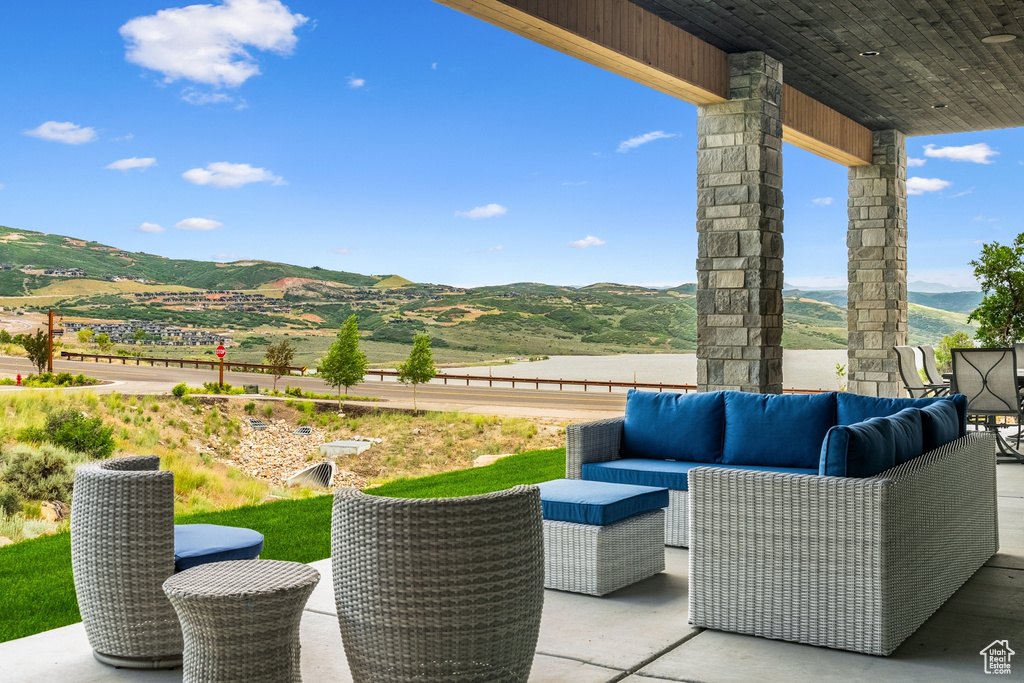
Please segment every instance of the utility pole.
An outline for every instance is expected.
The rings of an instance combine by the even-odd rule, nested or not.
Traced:
[[[47,368],[48,372],[52,374],[53,370],[53,346],[54,324],[54,316],[52,308],[48,315],[48,332],[47,343],[48,357]]]

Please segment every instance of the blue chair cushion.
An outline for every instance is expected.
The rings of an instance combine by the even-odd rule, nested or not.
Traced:
[[[892,467],[895,462],[895,437],[892,421],[884,418],[872,418],[852,425],[838,425],[829,430],[821,447],[819,474],[828,476],[849,477],[870,477]]]
[[[666,507],[669,503],[667,488],[623,485],[602,482],[568,479],[559,479],[539,484],[543,519],[593,525],[608,525],[637,515]]]
[[[940,401],[924,407],[920,409],[922,422],[923,452],[927,452],[960,438],[959,419],[952,401]]]
[[[682,462],[647,459],[627,459],[596,463],[590,463],[582,465],[582,476],[584,480],[658,487],[684,491],[688,490],[687,474],[692,468],[710,466],[706,462]],[[757,466],[723,465],[716,464],[711,466],[732,469],[742,469],[799,474],[818,474],[818,468],[792,468]]]
[[[818,467],[822,443],[828,430],[836,424],[836,398],[834,393],[807,395],[768,395],[729,391],[725,393],[725,418],[726,424],[722,464],[809,469]]]
[[[910,407],[884,419],[891,421],[893,429],[895,446],[894,461],[895,465],[901,464],[919,456],[924,452],[923,443],[922,420],[921,412],[918,408]]]
[[[967,401],[966,396],[960,394],[938,397],[912,398],[888,398],[867,396],[845,392],[840,392],[837,397],[837,425],[848,425],[863,421],[873,417],[884,417],[894,414],[907,407],[923,408],[936,403],[951,402],[958,415],[958,437],[966,435],[966,415]]]
[[[264,535],[251,529],[205,524],[190,524],[174,526],[175,551],[175,570],[180,571],[203,564],[222,561],[256,559],[263,549]]]
[[[684,394],[649,392],[629,390],[627,398],[620,456],[627,458],[670,459],[685,461],[712,463],[721,461],[725,415],[723,392]]]

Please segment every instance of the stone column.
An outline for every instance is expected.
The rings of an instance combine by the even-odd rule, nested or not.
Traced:
[[[872,165],[849,168],[848,203],[848,391],[875,396],[895,397],[902,394],[902,386],[894,346],[908,344],[907,297],[907,242],[906,137],[898,131],[887,130],[874,132]]]
[[[766,393],[782,392],[782,303],[783,264],[782,123],[781,119],[782,67],[778,61],[760,52],[730,54],[730,99],[726,102],[698,107],[697,229],[698,233],[697,282],[697,382],[701,392],[726,389]]]

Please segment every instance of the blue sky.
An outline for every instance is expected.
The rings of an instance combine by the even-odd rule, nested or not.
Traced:
[[[473,286],[523,281],[578,285],[607,281],[661,286],[694,281],[696,108],[427,0],[400,3],[239,0],[204,6],[163,2],[105,0],[101,3],[8,3],[0,32],[0,76],[5,96],[0,125],[0,224],[97,240],[132,250],[203,260],[265,259],[372,274],[397,273],[417,281]],[[918,193],[909,198],[909,279],[973,286],[967,262],[978,253],[981,241],[1010,241],[1024,226],[1018,199],[1024,174],[1024,134],[1021,129],[910,139],[908,155],[925,163],[908,169]],[[846,286],[846,168],[785,145],[785,281],[802,286]]]

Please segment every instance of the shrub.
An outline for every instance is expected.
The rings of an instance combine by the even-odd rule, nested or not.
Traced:
[[[4,457],[5,463],[3,477],[8,487],[14,489],[21,498],[32,500],[57,500],[70,503],[73,478],[73,468],[68,465],[73,456],[62,449],[49,445],[35,447],[24,445],[16,445],[7,451]]]
[[[74,383],[74,377],[71,373],[67,372],[59,372],[54,378],[54,383],[60,386],[72,386]]]
[[[21,509],[21,497],[17,491],[10,485],[0,486],[0,512],[7,515],[11,515],[17,512]]]
[[[303,398],[303,392],[302,388],[297,386],[296,388],[286,387],[285,394],[299,398]]]
[[[77,453],[82,453],[93,459],[109,458],[114,449],[113,429],[104,426],[101,417],[88,418],[77,411],[69,409],[50,413],[47,417],[45,429],[28,428],[19,433],[19,440],[33,442],[48,442]]]
[[[264,407],[264,415],[268,418],[272,417],[273,413],[273,407],[269,404]]]
[[[186,396],[188,392],[187,383],[183,382],[176,385],[172,388],[172,394],[176,397],[181,398]]]
[[[256,410],[256,405],[254,401],[250,401],[245,404],[244,408],[245,412],[251,415],[255,414]]]

